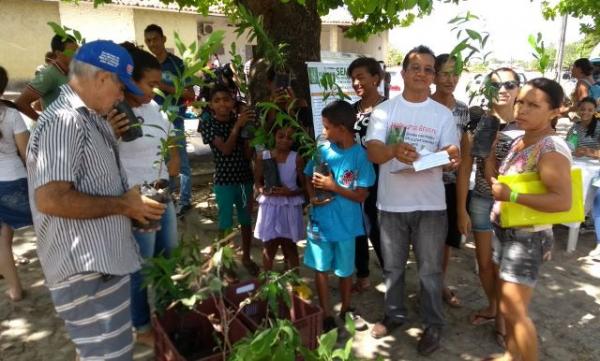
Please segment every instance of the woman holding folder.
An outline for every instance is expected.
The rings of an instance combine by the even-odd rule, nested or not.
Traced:
[[[528,310],[541,263],[549,257],[553,242],[552,225],[502,228],[500,206],[502,202],[511,202],[526,206],[535,210],[549,213],[568,211],[572,206],[571,183],[571,153],[565,141],[554,133],[551,123],[559,114],[559,110],[564,95],[561,86],[554,81],[544,78],[538,78],[530,81],[521,89],[515,103],[514,113],[517,125],[526,133],[515,140],[509,153],[499,168],[499,175],[510,175],[535,172],[547,191],[542,194],[528,194],[518,193],[492,177],[492,191],[495,201],[491,216],[496,237],[494,241],[494,261],[499,269],[500,312],[506,323],[506,354],[497,360],[516,360],[529,361],[538,360],[538,352],[536,328],[528,314]]]

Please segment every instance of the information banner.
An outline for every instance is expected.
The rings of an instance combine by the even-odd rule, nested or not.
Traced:
[[[306,62],[307,66],[310,90],[311,103],[313,118],[314,134],[317,136],[322,133],[323,125],[322,127],[321,110],[329,103],[337,99],[335,96],[330,96],[325,103],[323,99],[324,90],[320,84],[320,80],[324,74],[329,73],[334,75],[335,81],[341,88],[343,92],[347,94],[352,99],[347,101],[353,103],[361,99],[355,93],[351,84],[351,80],[346,74],[347,69],[351,61],[346,62],[323,63],[319,62]]]

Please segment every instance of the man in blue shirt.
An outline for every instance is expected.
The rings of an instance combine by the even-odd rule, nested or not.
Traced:
[[[175,93],[174,81],[174,77],[183,73],[184,69],[184,64],[182,59],[167,51],[165,47],[166,38],[161,27],[152,23],[145,28],[144,33],[145,43],[150,51],[154,54],[161,64],[162,70],[162,79],[159,89],[166,95]],[[172,110],[177,112],[178,116],[173,123],[175,128],[181,136],[179,142],[179,150],[181,163],[180,170],[180,196],[177,211],[178,216],[181,216],[191,209],[191,169],[186,149],[186,143],[184,123],[184,117],[186,109],[184,102],[185,99],[194,99],[195,95],[191,88],[186,88],[182,96]],[[162,106],[164,99],[157,95],[154,100]],[[175,187],[171,179],[171,188]]]
[[[374,169],[361,145],[354,142],[354,133],[355,111],[349,103],[338,99],[325,107],[322,112],[324,135],[331,143],[317,148],[317,156],[320,161],[327,163],[331,170],[329,175],[320,174],[323,170],[313,171],[315,161],[311,160],[306,167],[304,172],[307,177],[307,190],[311,200],[312,207],[309,218],[307,244],[304,256],[304,263],[315,271],[315,282],[324,317],[323,328],[328,331],[336,326],[335,320],[331,315],[329,303],[328,272],[333,271],[339,278],[341,301],[340,317],[343,323],[346,313],[353,317],[357,331],[367,329],[366,323],[354,311],[350,306],[352,275],[354,271],[355,247],[355,237],[365,234],[361,205],[367,197],[369,188],[375,181]],[[332,193],[334,198],[326,204],[316,196],[315,189]]]

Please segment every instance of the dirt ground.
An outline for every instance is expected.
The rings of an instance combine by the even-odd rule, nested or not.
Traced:
[[[541,360],[580,361],[600,360],[600,321],[600,261],[585,257],[595,244],[594,232],[580,235],[577,250],[571,254],[565,253],[567,228],[555,227],[556,242],[552,260],[543,265],[531,308],[531,315],[538,329],[541,353]],[[426,359],[417,355],[416,346],[421,327],[418,311],[418,284],[414,259],[410,262],[407,274],[407,302],[411,317],[409,323],[384,339],[374,340],[367,331],[357,333],[353,347],[359,356],[369,360],[380,354],[385,360],[477,360],[487,355],[501,351],[494,341],[493,325],[473,326],[468,323],[469,315],[484,306],[485,301],[474,267],[474,245],[470,239],[461,249],[453,253],[448,278],[463,303],[463,308],[445,308],[447,325],[444,331],[441,349]],[[31,227],[17,232],[14,250],[17,255],[29,258],[31,262],[18,268],[27,293],[23,301],[14,304],[4,296],[5,284],[0,279],[0,361],[69,361],[74,359],[74,348],[66,335],[62,321],[56,317],[35,251],[35,236]],[[216,208],[207,187],[195,188],[196,209],[187,214],[179,230],[185,236],[207,243],[216,236]],[[380,271],[372,252],[371,263],[371,282],[375,287],[353,299],[356,307],[371,325],[382,316],[384,289]],[[153,360],[153,350],[138,345],[134,360]],[[260,260],[260,245],[257,241],[252,248],[255,260]],[[334,302],[338,301],[337,284],[332,278],[331,286]],[[302,274],[311,284],[312,274],[308,269],[302,269]]]

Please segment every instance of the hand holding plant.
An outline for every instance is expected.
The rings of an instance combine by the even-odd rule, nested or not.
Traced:
[[[336,192],[338,186],[334,179],[332,174],[327,175],[323,175],[319,173],[313,173],[312,183],[315,188],[321,189],[326,191],[335,192]]]
[[[292,191],[288,188],[284,186],[280,186],[282,187],[272,187],[272,189],[270,195],[279,196],[285,196],[283,197],[291,196],[295,195],[293,191]]]
[[[149,220],[160,220],[164,211],[166,206],[163,204],[141,195],[139,186],[134,186],[123,195],[120,197],[122,204],[123,214],[130,218],[139,222],[142,224],[147,224]]]
[[[249,108],[248,108],[239,113],[237,119],[237,120],[235,125],[241,127],[245,125],[249,122],[253,122],[255,118],[255,114],[253,109]]]

